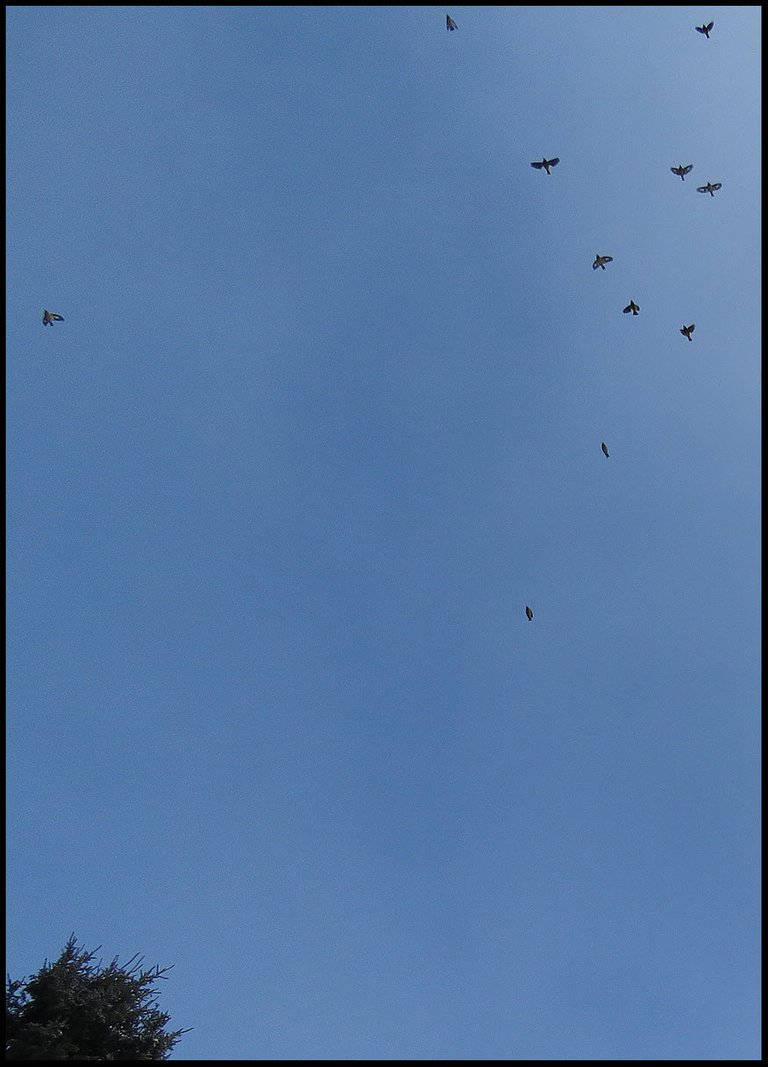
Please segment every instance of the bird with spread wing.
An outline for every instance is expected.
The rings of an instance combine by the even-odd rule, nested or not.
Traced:
[[[548,175],[551,173],[551,168],[557,165],[560,161],[558,157],[550,159],[544,158],[540,161],[531,162],[531,166],[536,169],[545,169]]]

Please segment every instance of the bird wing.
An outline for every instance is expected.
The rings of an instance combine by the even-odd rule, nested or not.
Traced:
[[[630,304],[623,309],[623,313],[628,313],[632,311],[632,305]]]
[[[710,23],[706,25],[706,30],[711,31],[714,25],[714,21],[711,21]]]
[[[604,256],[603,258],[602,256],[603,262],[611,262],[613,261],[613,257],[609,256]]]
[[[541,169],[545,166],[543,162],[531,162],[531,166],[537,169]]]
[[[693,168],[692,164],[681,168],[681,172],[684,174],[688,174]]]
[[[722,187],[722,183],[715,183],[711,185],[711,189],[716,191],[720,189]]]
[[[551,167],[552,166],[556,166],[560,161],[558,157],[556,157],[548,161]]]
[[[696,28],[697,32],[704,33],[705,33],[705,27],[698,27],[698,26],[694,28]]]
[[[705,193],[709,191],[708,186],[703,186],[701,187],[697,187],[697,191],[701,193]]]
[[[678,167],[672,166],[670,169],[672,172],[679,176],[683,174],[683,169],[682,167]]]

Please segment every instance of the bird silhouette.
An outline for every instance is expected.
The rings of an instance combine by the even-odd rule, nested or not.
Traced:
[[[623,310],[623,314],[631,313],[636,316],[640,310],[640,306],[636,304],[632,299],[630,302]]]
[[[670,167],[671,171],[677,175],[679,175],[684,182],[685,178],[685,175],[689,173],[693,169],[693,165],[691,164],[685,166],[681,165],[677,167]]]
[[[592,265],[593,270],[599,267],[605,270],[605,264],[613,261],[613,257],[608,255],[603,256],[596,254],[595,260]]]
[[[446,25],[448,31],[455,31],[458,27],[455,21],[451,17],[450,15],[446,14]]]
[[[55,321],[64,321],[63,317],[57,314],[44,310],[42,318],[42,322],[44,326],[51,324]]]
[[[601,447],[603,454],[607,457],[609,457],[609,451],[607,446],[605,442],[601,442]]]
[[[695,324],[693,323],[688,326],[684,326],[680,329],[680,333],[685,336],[686,336],[689,341],[692,341],[692,334],[695,329]]]
[[[722,183],[711,183],[708,181],[705,186],[697,187],[697,191],[701,193],[709,193],[713,198],[714,192],[718,190],[722,187]]]
[[[558,157],[550,159],[544,158],[540,161],[531,162],[531,166],[537,169],[545,169],[548,175],[551,173],[550,167],[551,168],[557,165],[560,161]]]
[[[526,606],[525,611],[527,617],[530,622],[532,620],[534,616],[532,611],[529,606]]]
[[[700,27],[695,27],[697,31],[705,35],[709,40],[709,34],[715,24],[712,20],[707,24],[705,24]]]

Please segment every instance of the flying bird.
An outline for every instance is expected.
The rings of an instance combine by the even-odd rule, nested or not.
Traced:
[[[550,168],[556,166],[560,161],[558,157],[548,159],[544,158],[540,161],[531,162],[531,166],[537,169],[545,169],[548,175],[551,172]]]
[[[455,21],[451,17],[450,15],[446,14],[446,25],[448,31],[455,31],[458,27]]]
[[[688,341],[692,341],[692,334],[695,329],[695,324],[693,323],[688,326],[683,326],[680,330],[681,334],[687,337]]]
[[[705,35],[709,40],[709,34],[715,24],[712,20],[707,24],[705,24],[700,27],[695,27],[697,31]]]
[[[693,165],[691,164],[685,166],[681,165],[677,167],[670,167],[671,171],[677,175],[679,175],[684,182],[685,178],[685,175],[689,173],[693,169]]]
[[[605,442],[601,442],[601,447],[603,454],[607,457],[609,457],[609,451],[607,446]]]
[[[529,606],[526,606],[525,611],[527,617],[530,622],[532,620],[534,616],[532,611]]]
[[[44,326],[51,324],[55,321],[64,321],[63,317],[57,314],[44,310],[42,318],[42,322]]]
[[[697,187],[697,191],[701,193],[709,193],[713,198],[714,192],[718,190],[722,187],[722,183],[713,183],[707,182],[707,184],[701,187]]]
[[[641,308],[631,299],[630,302],[623,310],[623,314],[631,313],[636,316]]]
[[[599,267],[605,270],[605,264],[613,261],[613,257],[608,255],[603,256],[596,254],[595,260],[592,265],[593,270]]]

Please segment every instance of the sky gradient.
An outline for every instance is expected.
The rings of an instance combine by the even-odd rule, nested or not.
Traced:
[[[160,995],[175,1028],[193,1027],[176,1048],[176,1059],[759,1059],[760,339],[760,9],[756,7],[454,7],[450,34],[442,7],[74,7],[8,7],[7,557],[8,561],[8,973],[28,977],[74,933],[86,948],[174,967]],[[529,166],[542,156],[561,158],[550,176]],[[714,198],[695,191],[707,181],[723,183]],[[613,255],[605,271],[590,268],[596,253]],[[43,328],[44,307],[66,320]],[[694,163],[684,183],[669,167]],[[693,28],[714,19],[710,41]]]

